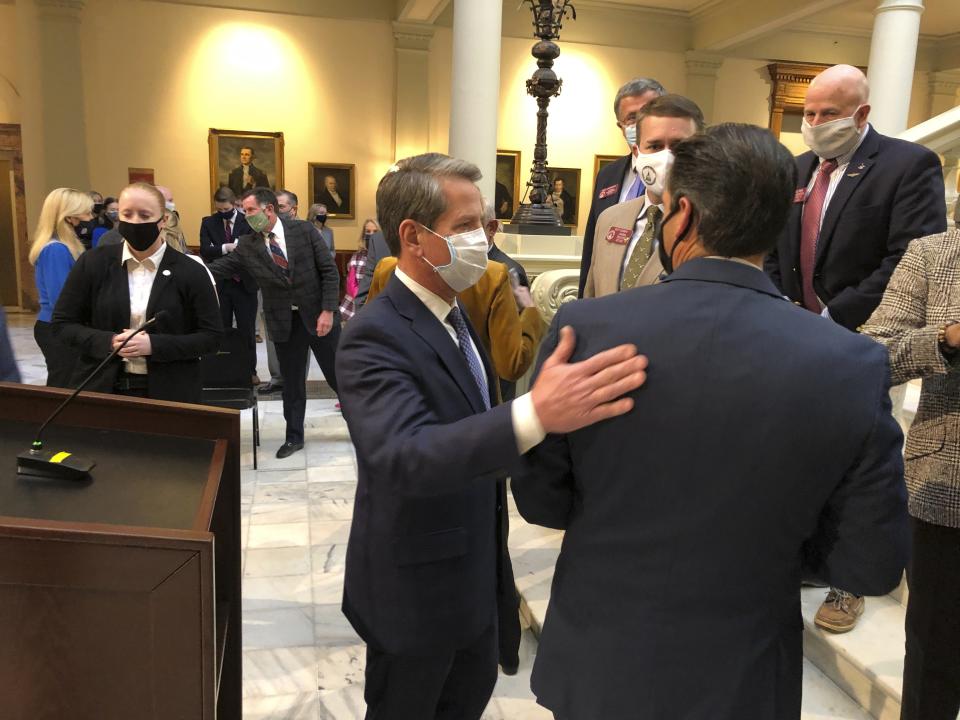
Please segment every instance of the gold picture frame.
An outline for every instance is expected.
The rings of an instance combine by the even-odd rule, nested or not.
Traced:
[[[245,192],[254,187],[265,186],[275,191],[284,188],[284,137],[282,132],[239,131],[210,128],[208,135],[210,166],[211,208],[213,194],[221,187],[230,187],[238,198]],[[243,157],[245,150],[250,151],[248,157]]]
[[[326,206],[328,217],[332,219],[356,219],[356,164],[311,162],[308,165],[308,194],[311,204],[319,203]],[[328,177],[333,179],[332,187],[328,181]]]
[[[594,179],[598,176],[600,171],[605,167],[610,164],[621,159],[623,155],[604,155],[599,154],[595,155],[594,168]]]
[[[549,182],[549,192],[553,195],[556,188],[556,180],[563,180],[562,198],[563,202],[563,210],[561,217],[563,224],[572,227],[577,227],[579,223],[579,209],[581,178],[581,168],[567,168],[548,166],[547,171]]]

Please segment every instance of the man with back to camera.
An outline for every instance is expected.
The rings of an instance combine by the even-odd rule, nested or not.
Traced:
[[[531,682],[538,701],[561,719],[799,720],[801,705],[802,663],[801,576],[808,572],[860,594],[883,595],[898,585],[910,550],[899,424],[891,416],[885,348],[788,303],[761,268],[789,212],[796,179],[793,157],[766,129],[724,123],[677,144],[663,197],[665,209],[658,254],[669,275],[662,283],[561,306],[540,355],[547,358],[557,345],[557,327],[572,325],[578,338],[577,359],[629,341],[651,357],[649,378],[641,393],[643,409],[579,431],[552,435],[523,458],[523,467],[512,475],[512,490],[521,514],[533,523],[566,529]]]
[[[633,165],[645,187],[645,192],[637,198],[614,205],[603,211],[597,220],[592,259],[583,291],[583,297],[600,297],[624,290],[656,283],[664,270],[656,253],[654,240],[663,215],[662,194],[664,190],[664,180],[673,156],[670,150],[675,144],[702,130],[705,123],[700,108],[691,100],[679,95],[667,94],[654,99],[639,110],[637,117],[637,154],[633,156]]]
[[[267,331],[274,342],[283,380],[282,400],[286,429],[285,443],[275,453],[281,459],[303,449],[308,357],[312,351],[330,387],[336,392],[335,357],[340,331],[340,324],[337,310],[339,302],[339,274],[332,257],[315,228],[311,224],[298,220],[283,220],[277,215],[277,196],[268,188],[255,188],[243,196],[243,211],[252,232],[240,239],[234,251],[210,263],[210,270],[219,278],[229,277],[245,269],[254,278],[261,290]]]
[[[945,196],[941,162],[935,153],[917,144],[881,135],[867,121],[870,109],[868,80],[858,68],[839,64],[824,71],[811,82],[804,102],[803,138],[811,150],[796,158],[798,181],[788,222],[764,266],[776,285],[794,302],[851,330],[858,330],[879,304],[892,273],[912,239],[946,231]],[[864,599],[844,589],[831,587],[814,620],[818,626],[835,634],[853,630],[866,607]]]
[[[217,280],[217,285],[223,328],[230,329],[236,320],[237,331],[244,340],[248,352],[251,378],[257,384],[256,327],[257,298],[258,286],[248,271],[241,270],[234,275]],[[234,250],[240,238],[252,232],[243,214],[234,207],[235,197],[229,187],[220,187],[213,196],[215,212],[201,220],[200,235],[200,255],[207,264]]]
[[[576,340],[568,329],[531,391],[510,403],[494,406],[496,377],[477,337],[454,298],[484,276],[488,246],[481,223],[480,171],[473,165],[435,152],[402,160],[381,180],[377,193],[377,215],[398,267],[384,291],[351,320],[344,333],[336,362],[344,415],[357,448],[359,478],[346,562],[343,611],[367,645],[365,701],[368,719],[477,720],[484,711],[497,678],[496,593],[498,579],[497,484],[524,453],[550,433],[563,432],[627,412],[634,402],[623,396],[643,383],[646,360],[631,346],[622,346],[573,366],[565,361]]]
[[[636,120],[638,111],[651,100],[666,93],[665,89],[658,81],[648,78],[636,78],[623,85],[618,91],[613,104],[618,127],[623,134],[628,146],[628,154],[609,164],[598,172],[594,184],[590,210],[584,232],[578,295],[582,297],[592,257],[595,226],[599,215],[605,210],[615,204],[640,197],[644,190],[643,184],[633,166],[632,160],[637,143],[636,132]]]

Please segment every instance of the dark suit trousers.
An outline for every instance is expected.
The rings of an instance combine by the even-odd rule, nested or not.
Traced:
[[[75,349],[65,344],[53,335],[51,323],[37,320],[35,324],[34,331],[34,337],[43,354],[48,373],[46,385],[50,387],[69,388],[77,387],[73,382],[76,353]]]
[[[906,647],[901,720],[956,720],[960,707],[960,572],[960,529],[936,525],[913,518],[913,554],[908,570],[909,595],[906,616]]]
[[[233,326],[233,319],[236,318],[236,326],[241,336],[244,340],[248,351],[251,375],[255,375],[257,363],[255,336],[256,332],[257,294],[248,292],[241,283],[230,279],[223,279],[217,283],[222,321],[225,329]]]
[[[405,656],[388,654],[368,644],[365,676],[366,682],[364,696],[367,706],[366,720],[479,720],[489,702],[497,677],[496,627],[493,623],[468,647],[433,656]]]
[[[286,342],[275,342],[277,356],[284,381],[282,394],[284,415],[286,423],[286,442],[302,443],[304,439],[304,422],[306,399],[306,382],[308,363],[308,351],[312,351],[330,387],[336,392],[337,388],[335,373],[335,356],[340,334],[340,318],[335,314],[333,328],[326,336],[321,337],[308,333],[298,311],[292,311],[290,336]]]

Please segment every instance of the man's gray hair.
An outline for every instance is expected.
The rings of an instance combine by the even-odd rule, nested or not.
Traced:
[[[493,204],[485,196],[482,201],[483,206],[482,223],[484,227],[496,218],[496,212]]]
[[[424,226],[431,228],[446,209],[446,199],[440,181],[446,178],[461,178],[476,183],[482,178],[481,172],[474,164],[439,153],[428,153],[400,160],[380,181],[376,195],[377,213],[384,237],[393,256],[399,256],[400,248],[399,226],[406,219],[414,220]]]
[[[621,87],[618,91],[614,103],[614,107],[615,115],[618,121],[620,120],[619,109],[621,101],[627,97],[639,96],[652,91],[659,96],[666,94],[666,90],[661,83],[654,79],[648,78],[634,78]]]

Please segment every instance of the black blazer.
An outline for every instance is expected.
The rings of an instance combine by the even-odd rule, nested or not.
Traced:
[[[600,170],[594,182],[593,192],[590,210],[584,233],[579,284],[578,297],[582,297],[592,257],[593,243],[597,219],[604,210],[618,203],[622,190],[622,184],[626,173],[630,166],[632,155],[629,154],[609,164]],[[599,196],[604,193],[604,197]]]
[[[891,275],[911,240],[946,231],[946,210],[942,165],[937,155],[920,145],[880,135],[872,126],[852,159],[827,208],[817,244],[813,288],[835,321],[853,331],[864,323],[879,304]],[[803,203],[799,193],[806,188],[819,163],[819,157],[809,151],[797,158],[798,191],[787,225],[764,266],[774,282],[792,301],[802,302],[802,281],[800,275],[800,240]]]
[[[343,203],[339,206],[324,186],[323,188],[319,190],[315,203],[324,205],[330,215],[339,215],[348,214],[350,209],[350,202],[349,193],[341,190],[337,193]]]
[[[243,171],[242,164],[233,169],[228,176],[228,185],[237,197],[241,197],[246,191],[252,188],[243,186]],[[268,177],[262,170],[251,164],[248,173],[253,182],[253,188],[257,187],[270,187]]]
[[[441,653],[461,646],[477,637],[494,620],[496,612],[497,560],[497,483],[518,456],[509,403],[485,412],[481,395],[465,361],[443,325],[395,275],[383,291],[350,321],[341,337],[336,368],[343,413],[357,448],[359,479],[346,560],[343,611],[364,641],[392,654]],[[495,402],[496,377],[473,328],[471,335],[484,360],[491,405]]]
[[[200,255],[208,263],[223,256],[222,247],[225,241],[225,237],[223,221],[218,214],[205,217],[201,220],[200,235]],[[243,236],[253,232],[246,220],[244,213],[237,211],[234,220],[231,233],[232,240],[236,242]],[[257,284],[246,270],[242,270],[236,274],[244,290],[251,294],[257,291]],[[233,281],[228,278],[223,281]]]
[[[222,332],[221,319],[216,293],[204,268],[197,262],[167,246],[152,287],[146,314],[149,319],[162,310],[165,314],[149,331],[153,353],[147,357],[148,396],[154,399],[200,403],[202,385],[199,370],[199,356],[216,351]],[[98,247],[82,254],[68,276],[53,313],[54,333],[80,353],[72,382],[75,387],[110,353],[113,335],[130,326],[130,304],[128,274],[121,262],[123,244]],[[87,388],[94,391],[112,392],[117,373],[123,368],[120,357],[114,359]]]
[[[802,664],[801,569],[856,594],[883,595],[898,585],[910,548],[900,429],[891,416],[886,349],[785,301],[763,272],[731,261],[700,259],[683,264],[662,284],[562,305],[540,355],[545,358],[556,346],[558,327],[571,324],[578,335],[574,362],[623,343],[635,343],[650,359],[648,382],[635,394],[636,408],[628,414],[564,436],[552,436],[524,456],[523,469],[512,476],[512,490],[521,514],[533,523],[566,529],[532,678],[538,700],[562,718],[682,718],[686,720],[795,720],[800,717]]]
[[[529,287],[529,282],[525,270],[521,264],[507,254],[493,242],[488,254],[489,259],[505,264],[508,268],[512,268],[516,271],[522,286]]]
[[[298,306],[301,319],[308,333],[316,335],[317,319],[322,311],[337,312],[339,303],[339,274],[332,255],[315,227],[310,223],[299,220],[278,220],[283,224],[290,280],[286,279],[272,258],[260,233],[251,233],[240,238],[235,250],[209,263],[208,267],[217,279],[229,277],[243,270],[247,270],[262,291],[264,317],[271,340],[275,342],[287,342],[291,327],[291,306]]]

